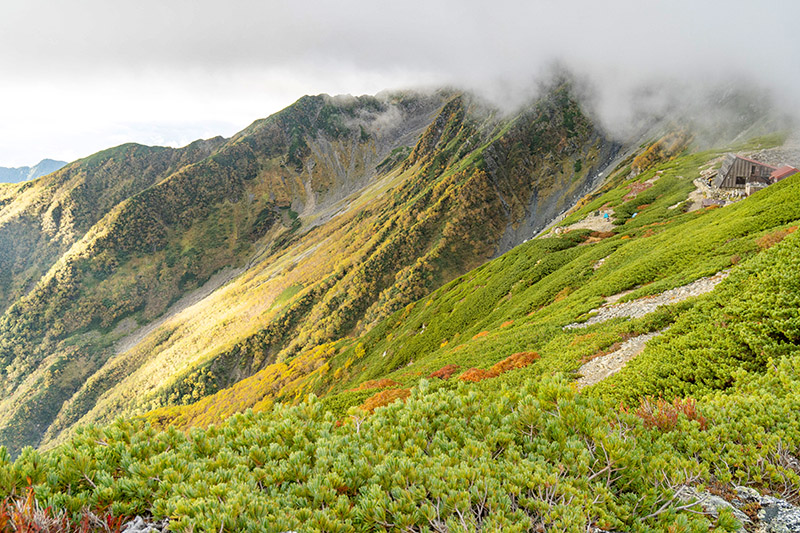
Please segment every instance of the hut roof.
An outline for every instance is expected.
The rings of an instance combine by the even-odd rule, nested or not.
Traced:
[[[760,166],[769,168],[777,171],[777,167],[767,164],[757,160],[739,155],[736,155],[735,157],[751,163],[756,164]]]
[[[770,178],[774,183],[781,180],[798,172],[799,169],[786,165],[777,169],[770,174]]]

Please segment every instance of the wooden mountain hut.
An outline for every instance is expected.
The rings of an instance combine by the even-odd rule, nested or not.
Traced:
[[[733,154],[728,154],[718,172],[712,183],[715,188],[724,189],[745,189],[748,182],[755,183],[762,183],[766,185],[771,183],[770,178],[771,174],[778,169],[775,167],[762,163],[756,160]]]

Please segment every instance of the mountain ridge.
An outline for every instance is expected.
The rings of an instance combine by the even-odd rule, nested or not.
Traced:
[[[218,139],[187,147],[187,157],[166,165],[139,189],[121,188],[112,201],[125,198],[101,217],[81,216],[95,225],[83,234],[70,235],[62,259],[0,318],[0,353],[4,362],[3,381],[7,396],[0,409],[7,413],[21,413],[34,386],[39,388],[40,402],[55,409],[82,382],[81,400],[67,405],[90,407],[101,391],[89,392],[89,375],[108,359],[122,318],[144,324],[156,319],[182,294],[199,286],[223,266],[253,265],[294,245],[328,239],[354,224],[378,224],[371,245],[366,234],[351,243],[363,263],[357,276],[340,268],[315,288],[289,301],[284,326],[254,342],[238,334],[243,344],[213,366],[230,383],[251,373],[276,356],[289,357],[323,340],[372,323],[407,299],[458,274],[497,252],[496,236],[524,214],[528,186],[518,188],[532,172],[550,180],[565,172],[563,165],[544,164],[528,145],[519,142],[535,133],[543,144],[571,137],[575,146],[563,145],[563,154],[571,154],[579,144],[587,143],[585,158],[601,140],[564,85],[555,85],[553,98],[541,100],[519,122],[502,116],[475,98],[444,91],[425,95],[417,93],[385,93],[380,97],[305,97],[282,112],[256,122],[229,140]],[[111,158],[126,159],[128,153],[179,154],[161,149],[125,145],[72,164],[65,172],[100,172]],[[475,226],[467,221],[492,198],[506,222]],[[39,367],[47,353],[54,372],[63,366],[81,378],[72,380],[41,387],[49,372]],[[496,164],[486,172],[479,167],[485,150],[502,155],[513,170],[504,174]],[[443,243],[457,243],[461,232],[475,233],[468,247],[446,259]],[[387,275],[372,279],[363,273],[391,265],[401,278]],[[0,434],[21,434],[20,419],[12,417]],[[310,311],[314,334],[298,335]],[[386,160],[406,151],[410,155],[401,165]],[[444,219],[457,205],[466,208],[457,217]],[[402,217],[396,216],[398,206],[415,206]],[[571,124],[563,125],[563,109],[569,109]],[[549,185],[546,194],[558,194],[558,186]],[[484,189],[478,196],[456,193]],[[419,253],[428,254],[428,262],[416,261]],[[18,219],[8,206],[9,224]],[[42,390],[49,390],[56,396],[41,398]],[[300,287],[314,282],[303,276]],[[66,234],[62,223],[54,235]],[[315,269],[303,266],[305,277]],[[351,284],[362,289],[342,291]],[[355,214],[353,201],[363,207]]]
[[[68,162],[49,159],[42,160],[34,166],[14,167],[0,167],[0,183],[15,183],[29,181],[56,171],[65,166]]]
[[[216,138],[177,149],[124,145],[71,164],[47,182],[61,184],[69,202],[36,184],[22,185],[17,196],[0,201],[0,239],[15,234],[27,237],[27,250],[50,250],[38,259],[16,250],[6,283],[7,306],[0,320],[0,382],[6,395],[0,403],[0,441],[8,442],[15,453],[25,441],[51,445],[67,436],[75,425],[195,401],[280,364],[306,361],[309,373],[325,365],[318,348],[340,339],[363,335],[405,306],[540,232],[557,216],[606,179],[611,168],[621,168],[639,148],[610,139],[583,110],[568,80],[558,79],[527,106],[510,116],[473,95],[448,89],[429,93],[399,92],[357,97],[305,96],[281,112],[255,122],[229,139]],[[228,284],[207,286],[203,297],[184,311],[180,298],[199,290],[217,273]],[[44,213],[43,224],[37,230],[34,213]]]
[[[701,208],[699,196],[726,151],[778,154],[786,136],[778,133],[704,149],[690,126],[656,120],[625,142],[610,137],[588,114],[569,81],[561,79],[516,113],[503,112],[469,93],[448,90],[355,97],[310,96],[228,138],[199,141],[182,150],[126,145],[106,150],[32,183],[0,188],[0,238],[18,247],[0,249],[7,270],[0,333],[0,506],[0,527],[58,513],[66,523],[96,516],[110,525],[137,515],[166,520],[172,530],[455,530],[734,531],[744,523],[767,523],[734,495],[743,493],[766,508],[778,501],[791,517],[800,501],[798,368],[800,177],[791,177],[723,207]],[[628,361],[613,368],[617,372],[581,389],[580,375],[627,350]],[[769,117],[738,117],[728,139],[763,128]],[[723,511],[703,507],[710,491],[732,502]],[[712,291],[691,290],[702,280],[714,280]],[[50,509],[23,515],[6,509]]]
[[[797,289],[800,242],[797,232],[800,179],[793,176],[728,207],[688,211],[694,178],[716,163],[729,146],[703,152],[686,149],[633,176],[629,160],[612,171],[604,185],[579,202],[553,229],[406,305],[359,336],[346,336],[272,365],[191,405],[162,408],[137,417],[83,427],[50,451],[24,450],[14,463],[0,446],[0,496],[11,496],[6,505],[24,505],[17,496],[31,484],[28,506],[47,506],[77,521],[91,512],[120,524],[137,514],[175,529],[288,531],[305,529],[367,531],[389,527],[455,529],[461,524],[523,532],[540,527],[571,531],[736,531],[743,527],[780,527],[796,520],[800,474],[793,459],[800,441]],[[617,316],[600,324],[590,320],[603,303],[668,293],[690,281],[719,271],[730,273],[715,289],[628,320]],[[574,379],[586,361],[599,361],[627,339],[660,333],[617,374],[578,392]],[[600,208],[611,214],[614,231],[567,230]],[[769,148],[782,142],[776,137],[757,139],[735,149]],[[220,290],[237,291],[235,282]],[[666,390],[666,398],[649,396]]]

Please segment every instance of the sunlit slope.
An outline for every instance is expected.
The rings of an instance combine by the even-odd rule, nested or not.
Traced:
[[[78,241],[100,220],[119,203],[149,187],[179,169],[206,157],[224,141],[220,137],[206,141],[199,141],[181,149],[142,146],[131,144],[116,147],[75,162],[56,172],[37,180],[0,188],[0,310],[5,310],[9,305],[29,291],[71,245]]]
[[[60,258],[45,276],[0,319],[0,354],[5,395],[1,405],[0,441],[15,446],[52,439],[78,420],[105,420],[119,413],[190,401],[230,385],[272,363],[306,355],[320,344],[367,331],[383,318],[530,235],[592,187],[618,148],[582,112],[567,83],[559,83],[517,115],[503,115],[469,95],[444,91],[428,95],[411,93],[355,98],[305,97],[279,114],[256,123],[219,147],[212,155],[180,169],[120,203]],[[229,284],[215,294],[207,282]]]
[[[518,153],[513,160],[516,165],[503,170],[520,180],[511,200],[497,194],[497,186],[513,188],[507,180],[495,179],[481,168],[483,151],[519,150],[519,138],[533,128],[551,143],[566,138],[562,105],[569,104],[577,114],[576,102],[562,99],[563,90],[510,122],[501,122],[462,95],[450,101],[422,136],[409,158],[351,202],[349,211],[294,242],[287,250],[269,257],[260,267],[251,269],[227,289],[230,300],[221,293],[191,311],[191,315],[150,338],[163,345],[140,354],[159,353],[136,371],[123,370],[127,356],[117,358],[97,376],[131,374],[119,387],[104,396],[84,420],[108,420],[116,413],[178,402],[189,402],[248,375],[277,359],[291,365],[314,358],[315,346],[370,327],[376,321],[460,273],[480,264],[494,253],[500,237],[516,218],[502,207],[517,201],[520,218],[524,215],[521,205],[526,194],[557,194],[566,201],[572,193],[562,182],[575,181],[573,164],[548,162],[544,157],[550,148],[542,147],[541,158],[523,161]],[[582,118],[583,137],[589,144],[580,148],[589,154],[610,148]],[[522,180],[524,168],[532,168],[527,182]],[[214,311],[213,301],[220,301],[221,315]],[[171,327],[180,327],[179,335],[171,335]],[[312,368],[322,363],[310,362]]]
[[[297,360],[277,363],[228,389],[188,407],[160,410],[148,416],[165,424],[202,425],[223,420],[227,415],[251,407],[266,409],[275,401],[295,401],[310,392],[326,396],[326,401],[340,412],[348,406],[359,404],[382,387],[406,388],[448,365],[457,365],[456,376],[473,367],[487,368],[516,353],[537,352],[541,358],[521,373],[575,372],[582,363],[632,336],[662,329],[676,321],[683,326],[664,336],[663,343],[675,342],[698,317],[709,312],[693,309],[693,299],[637,320],[618,319],[581,329],[563,330],[564,325],[584,319],[608,297],[630,291],[624,298],[629,300],[670,289],[734,266],[765,249],[765,243],[780,237],[800,219],[799,180],[786,180],[732,206],[684,213],[685,200],[693,188],[692,180],[723,151],[683,155],[632,178],[625,166],[612,177],[607,188],[563,224],[592,212],[591,202],[612,211],[616,230],[597,237],[589,230],[577,230],[558,236],[546,236],[524,244],[404,308],[361,335],[325,345]],[[712,368],[694,384],[655,385],[657,372],[648,373],[652,365],[636,374],[637,391],[655,395],[662,391],[689,393],[721,387],[732,367],[762,372],[767,360],[754,349],[740,349],[732,360],[729,341],[718,355],[711,347],[704,366]],[[653,186],[632,198],[625,195],[656,176]],[[363,389],[346,392],[365,382],[376,383]],[[654,343],[654,354],[670,349]],[[640,361],[651,361],[649,346]],[[626,399],[636,398],[635,392],[621,394]],[[738,290],[727,281],[728,292]],[[679,356],[672,355],[657,359],[672,360]]]

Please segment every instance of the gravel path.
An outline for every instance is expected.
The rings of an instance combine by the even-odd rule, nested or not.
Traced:
[[[580,221],[562,228],[557,228],[556,234],[564,233],[578,229],[589,229],[594,231],[607,232],[612,231],[615,227],[613,223],[613,219],[614,213],[613,209],[600,209],[597,215],[592,212]],[[607,214],[609,218],[602,218]]]
[[[683,286],[668,290],[657,295],[649,296],[628,302],[613,304],[620,296],[615,295],[608,298],[605,304],[598,309],[598,313],[585,322],[568,324],[563,329],[576,329],[583,328],[615,318],[640,318],[654,311],[660,306],[678,302],[709,292],[730,273],[727,269],[712,276],[702,278]]]
[[[662,334],[666,329],[637,336],[626,341],[622,345],[619,349],[609,354],[593,359],[585,364],[578,370],[578,374],[581,376],[577,381],[578,390],[598,383],[622,369],[626,363],[643,351],[647,342],[653,338]]]

